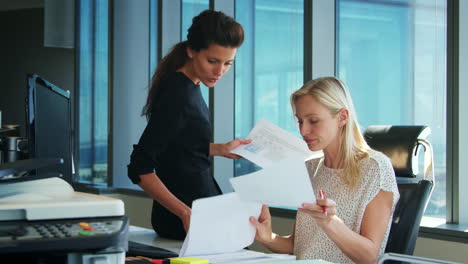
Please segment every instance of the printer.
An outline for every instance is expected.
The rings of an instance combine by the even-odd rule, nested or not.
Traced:
[[[128,242],[128,219],[124,214],[124,205],[121,200],[75,191],[69,183],[74,181],[74,153],[71,98],[71,93],[58,87],[36,74],[27,74],[25,107],[26,121],[26,137],[20,137],[19,127],[15,125],[0,125],[0,263],[57,263],[80,264],[117,264],[124,263]]]
[[[62,159],[30,159],[8,163],[0,164],[0,257],[2,263],[48,263],[91,264],[124,264],[128,240],[128,220],[124,213],[124,206],[121,200],[85,193],[75,192],[70,185],[59,177],[35,178],[29,181],[27,175],[19,178],[13,176],[26,170],[31,170],[63,163]]]

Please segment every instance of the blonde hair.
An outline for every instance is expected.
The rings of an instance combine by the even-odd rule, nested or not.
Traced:
[[[343,168],[341,176],[346,184],[352,188],[356,187],[361,175],[361,171],[358,164],[361,159],[369,157],[369,152],[370,148],[367,144],[360,130],[352,100],[347,87],[342,81],[335,77],[322,77],[311,81],[307,83],[291,95],[291,103],[294,114],[296,111],[295,104],[299,98],[306,95],[310,95],[321,104],[329,110],[332,115],[338,114],[343,108],[347,109],[349,113],[348,120],[341,130],[340,138],[341,142],[338,156],[340,168]]]

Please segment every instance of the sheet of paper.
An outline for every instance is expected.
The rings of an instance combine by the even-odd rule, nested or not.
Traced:
[[[255,262],[277,260],[295,260],[296,256],[292,255],[282,254],[267,254],[260,252],[252,251],[243,249],[238,251],[226,253],[218,254],[214,254],[195,256],[202,258],[210,260],[210,264],[219,264],[238,263]]]
[[[285,159],[273,165],[256,172],[237,177],[231,178],[230,181],[235,191],[242,199],[250,201],[256,201],[263,204],[267,204],[272,206],[295,207],[301,207],[302,203],[306,202],[311,203],[315,203],[315,197],[309,175],[307,171],[305,163],[303,159],[294,157]]]
[[[249,216],[259,217],[261,210],[261,204],[256,202],[241,200],[237,193],[230,193],[212,197],[199,199],[195,200],[192,205],[192,213],[190,221],[190,228],[180,252],[180,256],[194,256],[204,254],[213,254],[238,251],[245,247],[249,246],[254,240],[256,230],[249,221]]]
[[[232,152],[243,157],[263,168],[269,167],[279,161],[292,156],[298,156],[303,160],[312,155],[313,153],[308,148],[305,142],[301,139],[295,136],[275,125],[266,120],[261,119],[250,132],[246,139],[252,139],[251,143],[247,145],[242,145],[230,152]]]

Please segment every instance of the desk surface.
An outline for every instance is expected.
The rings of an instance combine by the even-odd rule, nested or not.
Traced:
[[[129,235],[129,240],[136,242],[155,246],[161,248],[173,251],[174,252],[179,253],[183,243],[183,241],[168,239],[160,237],[151,229],[130,226]],[[300,264],[330,264],[330,262],[323,261],[319,260],[270,260],[272,261],[251,262],[247,261],[241,263],[246,264],[255,264],[259,263],[268,264],[288,264],[292,262]]]
[[[165,249],[170,250],[174,252],[179,253],[183,243],[183,241],[168,239],[160,237],[156,234],[154,230],[140,227],[130,226],[129,235],[129,241],[132,241],[140,243],[154,246]]]

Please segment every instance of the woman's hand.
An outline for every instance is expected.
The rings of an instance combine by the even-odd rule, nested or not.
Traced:
[[[261,211],[261,213],[258,219],[259,220],[255,219],[256,218],[252,216],[248,219],[256,229],[256,232],[255,239],[260,242],[266,244],[272,240],[273,232],[272,234],[271,217],[269,210],[269,208],[267,205],[263,205]]]
[[[317,198],[315,203],[306,203],[302,204],[302,208],[298,208],[299,211],[306,213],[313,217],[318,225],[322,227],[322,228],[329,224],[333,219],[337,219],[336,212],[336,204],[333,200],[325,198],[321,199],[322,198]]]
[[[181,220],[182,221],[185,232],[188,232],[190,225],[191,210],[187,205],[182,212],[178,214],[178,215]]]
[[[251,143],[252,139],[243,139],[237,138],[235,139],[223,144],[217,144],[211,143],[210,146],[210,155],[213,156],[220,156],[232,159],[236,159],[241,158],[240,156],[229,152],[233,151],[232,150],[243,144],[247,144]]]
[[[255,239],[266,247],[273,252],[284,254],[293,254],[294,244],[294,235],[285,236],[283,237],[276,234],[272,232],[272,221],[268,206],[263,204],[261,211],[261,213],[257,220],[255,217],[250,217],[249,220],[256,229]]]

